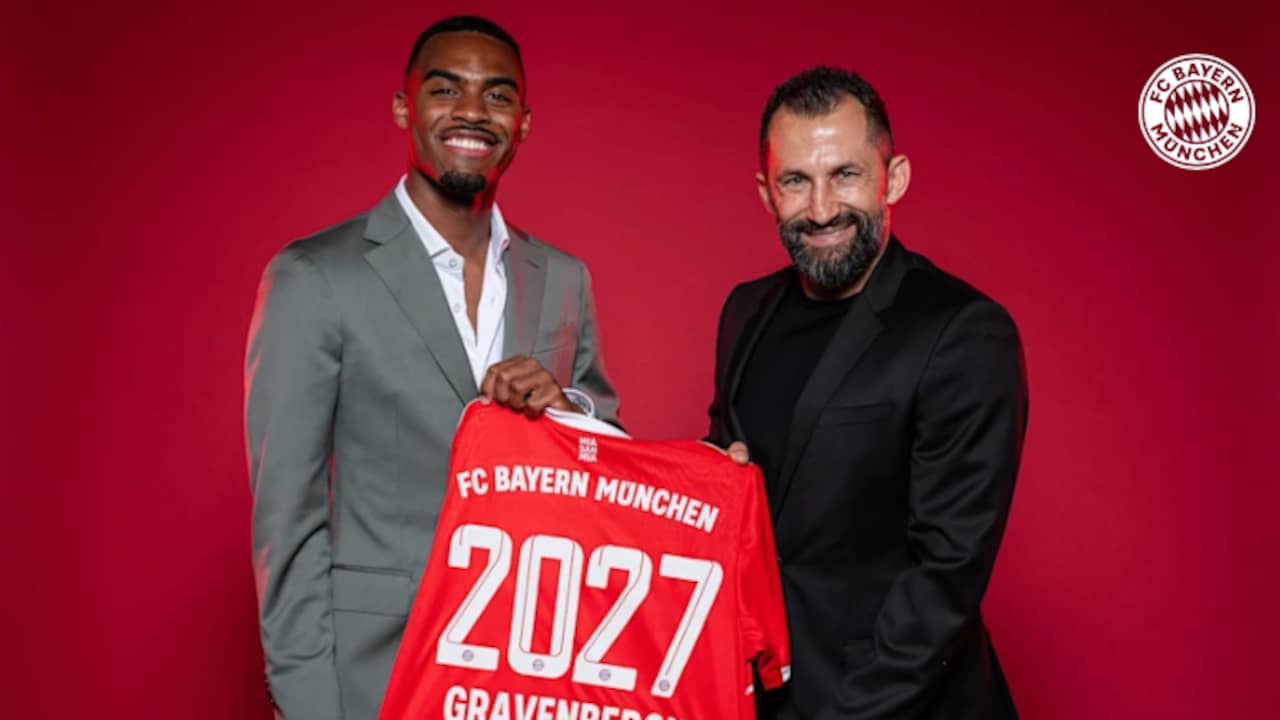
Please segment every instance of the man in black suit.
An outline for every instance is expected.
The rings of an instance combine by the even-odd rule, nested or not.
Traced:
[[[761,118],[759,196],[774,218],[795,265],[735,288],[725,303],[718,331],[715,393],[709,438],[742,460],[748,448],[765,473],[791,634],[793,671],[789,686],[759,698],[760,717],[792,720],[844,720],[1016,718],[1015,707],[979,612],[1010,507],[1026,424],[1027,398],[1021,344],[1014,322],[1001,306],[906,248],[891,233],[891,210],[907,190],[912,169],[906,156],[896,154],[885,106],[873,88],[854,73],[822,67],[802,72],[776,88]]]

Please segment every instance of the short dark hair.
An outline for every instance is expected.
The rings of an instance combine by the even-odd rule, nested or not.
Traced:
[[[513,37],[493,21],[479,16],[453,16],[441,20],[431,25],[420,34],[415,42],[406,65],[405,74],[409,75],[420,52],[430,38],[443,33],[454,32],[477,32],[499,40],[511,48],[523,70],[523,63],[519,47]]]
[[[789,78],[775,88],[768,100],[761,119],[759,142],[759,149],[762,167],[765,162],[767,139],[770,123],[779,108],[784,106],[789,110],[804,117],[820,117],[831,113],[845,94],[858,100],[867,111],[869,139],[875,141],[882,133],[887,140],[889,156],[893,155],[893,138],[886,107],[880,96],[868,82],[855,72],[827,66],[815,66]]]

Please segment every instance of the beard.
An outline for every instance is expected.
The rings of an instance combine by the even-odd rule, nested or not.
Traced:
[[[847,209],[823,225],[804,218],[780,223],[778,227],[781,239],[799,271],[811,281],[820,287],[833,290],[849,287],[870,267],[880,250],[884,223],[884,212],[867,213],[859,210]],[[836,246],[813,248],[805,243],[803,235],[827,229],[842,230],[855,225],[857,230],[852,238]]]
[[[432,182],[445,196],[455,201],[470,204],[475,198],[487,188],[487,178],[483,175],[472,173],[466,173],[454,170],[449,170],[440,175],[439,180]]]

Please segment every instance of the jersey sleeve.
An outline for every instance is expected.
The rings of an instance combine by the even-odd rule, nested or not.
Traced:
[[[755,664],[760,680],[766,689],[776,689],[789,679],[791,662],[788,633],[771,519],[767,507],[762,475],[758,467],[751,465],[742,470],[747,474],[740,548],[738,588],[741,639],[746,657]]]

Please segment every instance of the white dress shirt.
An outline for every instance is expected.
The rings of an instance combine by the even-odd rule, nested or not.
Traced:
[[[405,175],[394,190],[396,196],[432,260],[468,359],[478,389],[489,366],[503,359],[507,285],[503,254],[510,243],[508,229],[496,203],[491,210],[489,238],[475,328],[467,316],[463,270],[464,260],[429,222],[408,197]]]
[[[490,238],[487,250],[476,327],[472,326],[467,316],[463,270],[464,260],[429,222],[408,196],[406,185],[407,176],[402,176],[395,189],[396,197],[432,260],[469,362],[478,391],[489,366],[504,359],[505,312],[507,297],[506,269],[503,263],[503,255],[510,243],[509,231],[496,202],[492,208],[490,219]],[[577,388],[563,387],[566,397],[590,416],[595,416],[594,400]]]

